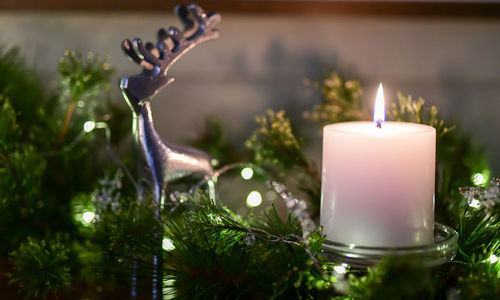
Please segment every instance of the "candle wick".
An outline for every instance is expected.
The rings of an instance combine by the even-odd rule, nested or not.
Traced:
[[[381,128],[382,126],[382,122],[384,121],[380,120],[377,120],[376,123],[377,128]]]

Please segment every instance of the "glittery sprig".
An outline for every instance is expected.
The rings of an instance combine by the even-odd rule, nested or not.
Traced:
[[[470,206],[482,206],[485,208],[486,212],[490,213],[495,206],[500,204],[500,178],[496,177],[491,180],[489,187],[465,187],[459,189],[460,193],[466,198]]]
[[[277,192],[284,201],[289,211],[299,220],[303,233],[304,237],[316,229],[316,225],[313,220],[312,220],[308,211],[308,203],[304,200],[300,199],[296,197],[282,184],[275,181],[268,182],[268,184],[273,190]]]
[[[109,178],[107,173],[104,178],[99,181],[99,187],[96,188],[93,193],[93,198],[95,203],[97,216],[101,217],[109,205],[112,211],[117,211],[119,207],[119,200],[121,196],[120,189],[121,191],[123,172],[119,168],[113,178]]]

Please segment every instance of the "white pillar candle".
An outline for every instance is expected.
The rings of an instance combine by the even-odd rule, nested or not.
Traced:
[[[433,244],[434,210],[435,151],[436,132],[433,127],[419,124],[398,122],[379,122],[380,128],[373,122],[347,122],[324,126],[323,145],[321,222],[328,240],[361,246],[386,247],[400,247]],[[374,120],[380,120],[376,113]]]

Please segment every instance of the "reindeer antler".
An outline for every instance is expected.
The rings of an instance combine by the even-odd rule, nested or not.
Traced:
[[[176,6],[175,12],[182,22],[184,26],[184,32],[175,27],[169,27],[168,31],[162,28],[158,32],[158,41],[155,47],[151,42],[144,45],[142,39],[136,38],[132,41],[125,39],[122,44],[122,48],[126,55],[138,64],[142,66],[143,70],[141,73],[131,77],[121,79],[120,88],[126,92],[129,97],[133,97],[137,100],[142,100],[154,95],[163,87],[174,81],[172,77],[167,76],[167,72],[171,65],[175,63],[180,57],[196,45],[205,41],[217,38],[219,33],[212,27],[220,21],[220,15],[216,13],[205,14],[201,7],[195,4]]]

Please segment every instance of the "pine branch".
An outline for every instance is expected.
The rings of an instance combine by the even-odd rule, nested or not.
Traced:
[[[63,141],[68,129],[73,114],[78,103],[79,109],[85,108],[89,119],[95,120],[95,112],[100,94],[110,89],[110,85],[109,78],[113,72],[107,60],[102,60],[91,52],[87,53],[85,59],[81,53],[82,52],[66,50],[64,56],[60,59],[59,68],[59,74],[61,75],[60,88],[60,105],[67,106],[63,123],[60,130],[56,144],[57,149]]]
[[[182,202],[172,207],[165,208],[160,221],[163,232],[160,236],[167,238],[174,245],[174,249],[163,251],[166,275],[176,279],[174,285],[177,297],[181,299],[257,297],[276,295],[286,296],[297,293],[301,295],[317,295],[321,291],[333,289],[331,278],[324,273],[321,262],[315,255],[321,247],[322,241],[321,234],[315,232],[303,239],[298,219],[290,215],[286,221],[282,221],[273,207],[260,217],[256,217],[249,221],[244,220],[224,207],[213,204],[206,194],[198,193],[192,197],[185,194]],[[123,259],[138,259],[145,264],[153,253],[157,253],[152,231],[136,231],[138,223],[134,222],[127,226],[124,222],[130,223],[130,213],[113,214],[112,223],[117,222],[112,228],[120,229],[122,233],[113,231],[115,251]],[[145,214],[145,218],[152,218],[152,211]],[[135,253],[133,258],[128,253]]]
[[[311,204],[311,213],[316,217],[319,213],[319,206],[321,178],[317,169],[313,162],[309,160],[303,151],[301,139],[296,137],[290,121],[285,115],[283,110],[276,112],[268,110],[265,115],[261,115],[256,117],[259,128],[254,131],[252,135],[246,142],[246,146],[254,152],[254,160],[257,165],[263,166],[271,172],[277,170],[282,177],[286,172],[289,177],[295,176],[298,188],[310,197],[308,199]]]
[[[313,110],[304,112],[304,118],[320,123],[322,126],[338,122],[360,120],[371,120],[371,116],[363,111],[361,98],[363,93],[360,82],[356,80],[345,80],[342,76],[335,72],[331,72],[324,77],[321,81],[314,84],[315,88],[320,91],[323,97],[323,103],[314,106]]]
[[[259,127],[246,142],[246,146],[254,152],[254,158],[256,163],[260,165],[267,163],[274,165],[281,169],[289,169],[296,165],[306,169],[308,165],[305,157],[301,151],[301,146],[298,140],[293,133],[292,127],[289,119],[285,117],[285,111],[283,110],[276,112],[268,109],[265,115],[256,116],[256,121]]]
[[[446,126],[443,120],[439,119],[437,107],[433,105],[429,107],[425,106],[425,100],[421,98],[414,100],[410,94],[406,96],[399,91],[397,95],[398,103],[392,103],[391,109],[389,115],[390,119],[395,121],[410,122],[429,125],[435,128],[438,139],[455,129],[456,126]]]
[[[69,249],[58,240],[46,241],[44,240],[38,241],[28,237],[26,242],[22,243],[18,249],[10,253],[10,257],[11,261],[14,265],[15,272],[7,274],[10,277],[9,284],[17,283],[21,289],[25,292],[28,297],[35,297],[39,296],[46,298],[49,293],[56,294],[69,287],[71,280],[70,269],[67,264]]]
[[[458,230],[460,235],[458,247],[459,249],[459,259],[465,262],[472,263],[476,260],[483,260],[488,259],[491,254],[498,254],[498,246],[500,243],[500,180],[496,178],[491,181],[490,186],[486,187],[461,188],[460,191],[467,201],[468,205],[461,209],[462,213],[460,219]]]

